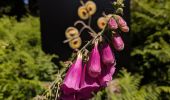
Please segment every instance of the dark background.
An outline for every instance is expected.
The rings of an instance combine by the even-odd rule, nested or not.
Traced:
[[[28,14],[31,15],[35,16],[39,16],[39,7],[38,0],[28,0],[29,2],[30,3],[26,4],[25,5],[24,0],[0,0],[0,17],[4,16],[2,15],[11,16],[15,16],[19,22],[21,18],[28,15]]]
[[[47,53],[54,53],[60,56],[60,60],[67,60],[69,56],[70,57],[72,50],[68,45],[69,44],[65,44],[61,43],[66,39],[64,34],[67,27],[72,26],[73,26],[74,22],[80,18],[77,15],[77,8],[81,5],[79,1],[80,0],[39,0],[40,8],[40,16],[41,24],[42,40],[42,44],[43,50]],[[96,2],[97,8],[97,12],[93,17],[92,26],[94,29],[98,29],[97,28],[96,22],[98,17],[102,16],[102,12],[105,11],[106,13],[107,14],[113,12],[114,10],[111,4],[111,1],[109,0],[94,0],[92,1]],[[129,53],[130,49],[129,43],[130,45],[130,40],[128,34],[129,33],[124,33],[123,32],[122,37],[125,43],[125,50],[121,52],[117,53],[116,53],[118,65],[123,66],[128,66],[129,64],[130,57]],[[128,23],[129,25],[130,19],[129,4],[129,0],[126,0],[125,3],[125,10],[124,15],[125,19]],[[84,36],[85,38],[87,37],[85,36]]]

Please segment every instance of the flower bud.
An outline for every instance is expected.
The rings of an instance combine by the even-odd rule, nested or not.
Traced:
[[[90,56],[88,63],[88,72],[90,76],[94,78],[98,76],[101,72],[101,66],[100,59],[100,55],[98,49],[98,42],[95,42],[95,44],[94,48],[93,48],[91,53]]]
[[[112,17],[111,17],[108,22],[108,25],[110,29],[114,30],[118,28],[118,26],[115,19]]]
[[[117,34],[112,37],[112,41],[114,48],[118,51],[120,51],[124,49],[124,43],[120,35]]]
[[[106,43],[102,45],[101,50],[101,59],[103,63],[103,64],[108,65],[112,64],[116,61],[115,60],[114,54],[113,54],[111,49],[108,43]]]
[[[71,66],[66,74],[65,78],[62,85],[61,84],[61,89],[63,92],[63,93],[67,95],[70,94],[77,92],[79,89],[80,82],[81,78],[82,70],[82,56],[83,55],[79,54],[76,60]]]
[[[125,27],[121,27],[121,30],[124,32],[129,32],[129,27],[127,26],[123,26]]]
[[[126,22],[121,16],[117,15],[116,14],[116,18],[119,26],[122,27],[127,26],[127,23]]]

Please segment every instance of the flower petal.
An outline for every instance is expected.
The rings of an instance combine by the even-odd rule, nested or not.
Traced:
[[[85,100],[90,100],[88,99],[92,97],[92,92],[97,92],[99,90],[100,86],[99,86],[97,78],[93,78],[89,76],[86,70],[87,70],[86,64],[85,63],[83,70],[81,81],[79,95],[78,93],[78,98],[82,100],[82,99]]]
[[[61,85],[61,89],[64,93],[65,94],[72,94],[78,91],[79,89],[80,82],[81,78],[82,68],[82,56],[83,55],[79,54],[76,61],[72,64],[67,73],[64,80],[63,84]]]
[[[115,67],[116,64],[111,64],[113,65],[103,65],[102,70],[102,72],[98,79],[99,79],[100,85],[104,87],[107,86],[108,82],[112,80],[112,77],[115,72],[116,68]]]
[[[88,72],[90,76],[95,78],[96,77],[99,75],[100,75],[101,71],[100,55],[98,49],[98,44],[99,43],[95,42],[95,45],[91,53],[88,63]]]

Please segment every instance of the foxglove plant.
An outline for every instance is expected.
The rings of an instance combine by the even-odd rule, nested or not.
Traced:
[[[123,12],[123,0],[118,0],[113,3],[113,6],[116,7],[116,13],[110,14],[103,13],[103,16],[98,19],[97,23],[98,27],[101,31],[100,32],[96,32],[91,26],[91,19],[92,17],[95,13],[97,9],[97,6],[94,1],[88,0],[85,3],[83,0],[79,0],[82,5],[78,8],[78,16],[83,20],[79,20],[75,22],[73,26],[67,28],[65,33],[67,40],[64,41],[64,44],[68,42],[70,47],[76,51],[78,55],[76,60],[74,62],[69,68],[65,76],[64,80],[60,86],[60,92],[56,92],[62,94],[60,95],[56,95],[62,100],[88,100],[92,97],[92,93],[95,92],[108,85],[108,82],[112,80],[112,77],[115,72],[116,68],[116,62],[115,58],[114,53],[111,48],[112,46],[109,44],[112,44],[115,49],[118,51],[120,51],[124,49],[124,43],[120,35],[118,35],[122,32],[128,32],[129,28],[127,24],[123,18],[119,15],[117,14],[122,14]],[[91,39],[86,41],[89,41],[80,49],[82,42],[81,36],[82,32],[87,28],[88,32],[88,33],[91,37]],[[80,23],[82,27],[79,26],[80,29],[76,28]],[[87,24],[83,21],[87,21],[88,20]],[[84,63],[84,68],[83,66]]]

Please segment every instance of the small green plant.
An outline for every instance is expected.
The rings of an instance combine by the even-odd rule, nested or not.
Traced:
[[[54,65],[51,61],[51,59],[56,56],[51,55],[47,55],[41,50],[40,31],[39,19],[34,17],[28,16],[30,17],[24,18],[19,22],[16,21],[15,18],[11,18],[7,17],[0,18],[0,99],[3,100],[29,100],[34,97],[38,94],[42,93],[48,85],[48,83],[54,79],[54,75],[56,71],[56,65]]]

